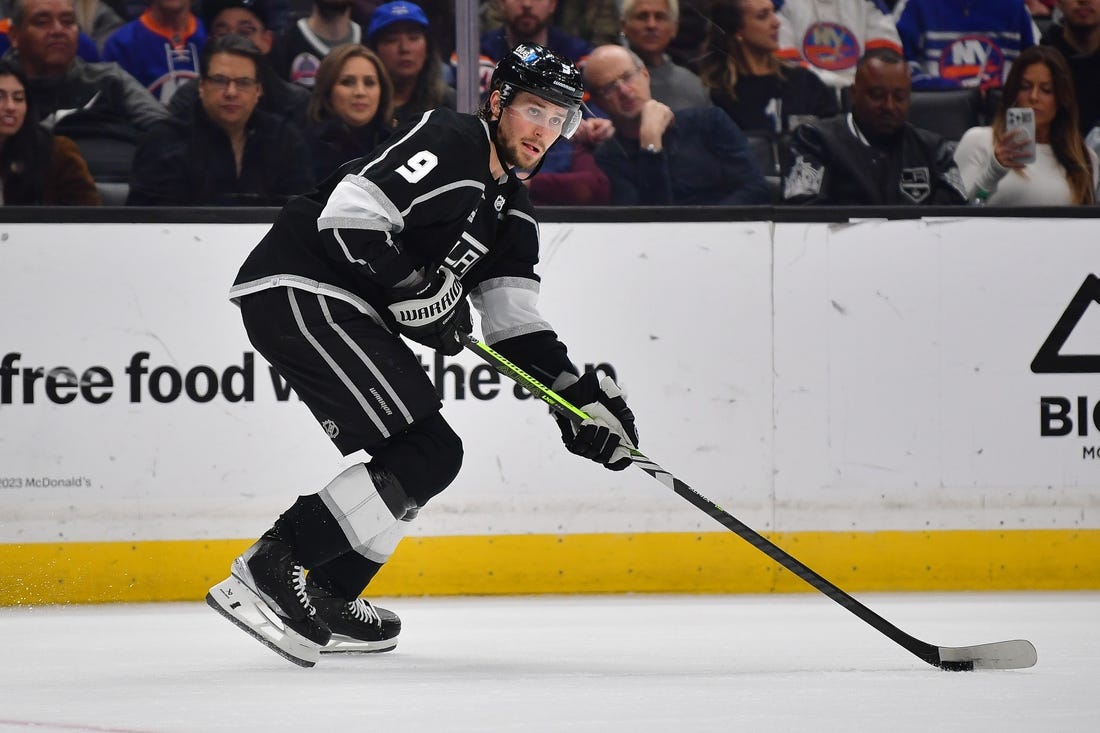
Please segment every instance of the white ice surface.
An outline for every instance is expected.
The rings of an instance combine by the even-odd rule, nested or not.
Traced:
[[[1100,593],[1041,594],[862,595],[860,600],[910,634],[937,645],[964,645],[1017,638],[1029,639],[1038,647],[1039,665],[1029,670],[950,673],[930,667],[821,595],[737,596],[646,596],[388,599],[381,604],[401,614],[405,630],[395,653],[324,659],[313,670],[291,666],[201,604],[120,605],[0,609],[0,731],[118,733],[238,731],[316,733],[335,731],[361,733],[419,731],[631,731],[814,731],[1100,731]]]

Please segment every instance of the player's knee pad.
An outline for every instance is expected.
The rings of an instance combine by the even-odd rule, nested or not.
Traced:
[[[462,466],[463,448],[461,439],[438,412],[433,415],[417,423],[404,432],[392,438],[380,449],[374,452],[374,460],[371,465],[390,474],[406,494],[414,500],[418,507],[424,505],[453,481]]]

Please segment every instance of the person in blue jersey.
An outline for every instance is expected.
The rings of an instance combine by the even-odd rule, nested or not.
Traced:
[[[912,75],[914,90],[950,89],[963,87],[1000,88],[1006,78],[1012,65],[1021,52],[1037,42],[1036,28],[1023,0],[900,0],[893,10],[897,28]]]
[[[567,449],[613,470],[625,469],[638,442],[633,415],[612,378],[578,370],[556,332],[538,311],[539,231],[519,171],[536,171],[548,148],[578,128],[583,87],[578,70],[566,59],[538,45],[520,44],[496,66],[490,96],[474,116],[440,108],[427,112],[368,155],[340,166],[310,194],[292,199],[242,265],[230,292],[254,347],[294,389],[343,456],[365,450],[371,460],[353,464],[316,493],[303,493],[232,566],[230,577],[210,589],[208,604],[243,630],[295,664],[312,667],[327,652],[382,652],[396,647],[401,619],[360,597],[420,513],[458,474],[463,458],[462,441],[441,414],[441,400],[409,342],[449,355],[458,354],[471,327],[470,303],[480,311],[484,341],[592,417],[581,425],[557,419]]]
[[[162,103],[167,104],[178,87],[199,75],[199,55],[206,40],[206,31],[201,22],[191,11],[191,0],[151,0],[148,8],[140,17],[128,23],[109,37],[104,45],[102,57],[104,61],[115,62],[146,86]]]

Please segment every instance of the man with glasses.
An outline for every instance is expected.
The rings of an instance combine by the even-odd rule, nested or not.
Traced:
[[[765,179],[749,150],[746,138],[725,112],[715,107],[683,109],[674,113],[668,106],[651,98],[649,73],[641,59],[632,52],[619,46],[605,45],[597,48],[588,59],[584,75],[595,103],[606,112],[614,124],[615,136],[597,146],[595,153],[597,163],[612,182],[611,204],[618,205],[745,205],[768,203],[769,193]]]
[[[264,90],[259,75],[263,56],[252,42],[232,34],[209,41],[199,61],[202,75],[199,90],[201,104],[195,106],[190,117],[171,118],[154,126],[136,151],[127,204],[173,206],[226,205],[279,205],[293,195],[305,192],[312,186],[311,169],[307,147],[300,134],[285,120],[256,109]]]
[[[476,116],[437,107],[365,157],[342,165],[312,193],[292,200],[244,263],[231,290],[252,344],[299,395],[343,456],[364,450],[372,459],[348,467],[318,492],[301,496],[251,548],[233,562],[230,577],[210,589],[208,604],[243,630],[295,664],[312,667],[324,652],[385,652],[396,646],[401,620],[359,598],[426,504],[455,480],[463,459],[462,441],[440,413],[442,404],[417,351],[457,355],[471,327],[469,298],[480,313],[484,339],[506,357],[594,417],[578,428],[564,418],[557,421],[568,450],[617,471],[632,463],[626,447],[638,443],[633,416],[613,379],[579,370],[538,308],[539,231],[519,171],[536,170],[549,147],[578,128],[583,91],[579,73],[569,61],[541,46],[521,44],[495,67],[489,97]]]
[[[290,120],[300,132],[307,126],[306,113],[310,99],[309,89],[285,80],[272,72],[269,55],[274,42],[274,35],[270,28],[272,4],[269,0],[204,0],[202,6],[203,20],[211,40],[230,34],[238,35],[251,41],[263,55],[259,77],[263,85],[263,92],[258,105],[258,109]],[[193,80],[179,87],[167,106],[172,115],[190,114],[199,97],[199,80]]]

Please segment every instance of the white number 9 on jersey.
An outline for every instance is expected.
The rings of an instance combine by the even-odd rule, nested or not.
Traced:
[[[399,166],[394,170],[410,183],[415,183],[423,179],[438,163],[438,157],[426,149],[413,155],[406,163]]]

